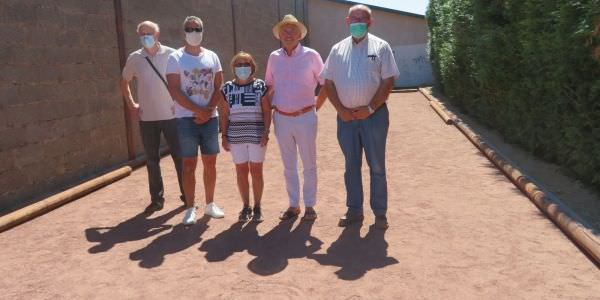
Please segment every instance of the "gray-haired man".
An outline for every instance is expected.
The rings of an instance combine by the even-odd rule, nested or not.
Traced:
[[[386,215],[388,198],[385,159],[385,149],[389,124],[389,112],[385,104],[395,79],[399,74],[391,48],[387,42],[367,32],[372,22],[371,10],[366,5],[354,5],[349,10],[346,20],[351,35],[333,46],[330,53],[321,76],[325,81],[325,86],[331,102],[338,112],[337,125],[338,123],[337,137],[345,159],[345,173],[344,177],[347,194],[347,213],[339,220],[339,226],[343,227],[355,222],[363,222],[363,193],[361,171],[363,150],[370,169],[370,205],[375,215],[375,228],[388,229],[388,224]]]
[[[150,214],[163,208],[164,200],[164,189],[159,162],[160,158],[159,150],[161,133],[163,134],[171,150],[171,155],[175,164],[181,194],[180,198],[183,202],[183,187],[181,174],[182,168],[182,162],[178,155],[179,151],[179,144],[174,111],[174,103],[166,87],[165,74],[168,58],[175,50],[159,43],[160,30],[157,24],[150,21],[143,21],[137,27],[137,33],[143,47],[131,53],[122,72],[121,89],[128,107],[132,113],[140,119],[139,124],[142,141],[147,158],[147,166],[149,187],[151,199],[150,205],[146,207],[145,212]],[[135,76],[137,84],[137,103],[133,98],[130,88],[129,83]]]

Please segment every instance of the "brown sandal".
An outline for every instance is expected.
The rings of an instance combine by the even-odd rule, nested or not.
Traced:
[[[316,218],[317,220],[317,214],[315,210],[311,207],[307,207],[305,210],[305,214],[304,215],[301,219],[304,221],[314,221]]]
[[[298,209],[292,210],[288,209],[280,215],[279,219],[282,220],[287,220],[295,218],[300,214],[300,209]]]

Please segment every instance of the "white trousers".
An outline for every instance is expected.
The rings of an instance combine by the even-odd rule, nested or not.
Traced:
[[[300,203],[300,186],[298,172],[298,152],[302,161],[304,185],[303,188],[303,199],[306,207],[313,207],[316,203],[317,179],[316,150],[317,124],[317,115],[314,109],[299,116],[293,117],[282,115],[275,111],[273,117],[275,132],[284,166],[284,173],[289,202],[289,207],[299,207]]]

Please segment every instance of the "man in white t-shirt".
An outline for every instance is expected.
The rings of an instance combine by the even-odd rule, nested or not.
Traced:
[[[178,155],[179,145],[174,110],[175,105],[168,91],[165,80],[165,74],[168,56],[176,50],[159,43],[160,28],[156,23],[149,21],[143,21],[137,27],[137,33],[143,47],[131,53],[128,58],[122,73],[121,88],[128,107],[133,115],[140,118],[139,124],[142,141],[147,158],[147,167],[151,204],[145,208],[145,213],[150,214],[163,208],[164,202],[164,189],[159,162],[160,158],[159,150],[161,133],[163,134],[171,150],[171,155],[175,164],[181,194],[180,199],[184,201],[181,173],[181,160]],[[130,88],[129,83],[135,77],[137,84],[137,103],[133,98]]]
[[[183,220],[184,225],[194,224],[196,220],[195,195],[195,173],[198,157],[198,147],[200,147],[203,170],[203,176],[206,206],[204,213],[215,218],[222,218],[225,214],[214,202],[214,193],[216,182],[216,159],[220,147],[218,138],[219,130],[219,122],[216,107],[220,102],[219,91],[223,80],[222,69],[218,56],[212,51],[201,46],[204,28],[202,20],[194,16],[189,16],[184,20],[183,27],[185,34],[185,46],[179,49],[170,55],[167,66],[167,80],[170,93],[176,103],[175,111],[183,165],[183,177],[184,191],[187,207]]]

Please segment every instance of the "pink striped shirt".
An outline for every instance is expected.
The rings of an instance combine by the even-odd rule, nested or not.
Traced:
[[[280,110],[286,112],[294,112],[308,106],[315,105],[315,90],[318,84],[324,83],[319,77],[323,69],[324,65],[321,56],[314,50],[299,44],[292,52],[292,56],[288,56],[283,48],[274,51],[270,54],[267,65],[265,80],[268,86],[274,89],[272,104]]]

